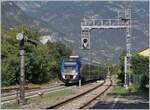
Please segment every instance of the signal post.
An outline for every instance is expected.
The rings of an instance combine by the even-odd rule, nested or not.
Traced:
[[[24,35],[23,31],[22,33],[18,33],[16,36],[16,38],[19,42],[20,57],[20,101],[19,99],[20,104],[24,104],[22,105],[26,104],[25,95],[25,87],[24,89],[25,83],[25,63],[24,65],[25,59],[24,61],[25,58],[24,53],[25,55],[24,44],[25,42],[29,42],[35,45],[40,44],[39,42],[35,40],[29,39],[25,36]]]

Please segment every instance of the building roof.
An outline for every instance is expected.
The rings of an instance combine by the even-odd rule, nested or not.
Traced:
[[[145,48],[138,52],[139,55],[145,56],[149,56],[149,51],[150,53],[149,49],[150,50],[149,48]]]

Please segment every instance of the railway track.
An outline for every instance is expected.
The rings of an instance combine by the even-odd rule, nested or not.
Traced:
[[[111,79],[106,79],[106,80],[97,86],[90,89],[84,92],[70,98],[62,101],[63,102],[56,103],[56,104],[46,108],[47,109],[80,109],[84,108],[93,101],[102,95],[111,87],[112,83]]]
[[[30,98],[31,97],[38,96],[40,94],[46,94],[47,93],[56,91],[61,90],[65,88],[67,88],[62,84],[57,84],[59,85],[50,86],[47,88],[42,88],[39,90],[35,90],[28,92],[25,93],[25,98]],[[1,104],[3,104],[13,102],[18,100],[19,96],[19,91],[18,93],[16,92],[12,92],[14,93],[9,93],[1,94]]]
[[[31,90],[25,93],[25,98],[27,99],[32,97],[37,96],[40,94],[38,93],[47,94],[48,93],[57,91],[62,90],[67,87],[62,83],[61,84],[57,84],[52,86],[50,86],[47,88],[41,88],[38,90]],[[17,92],[16,90],[15,92],[9,93],[5,93],[1,94],[1,103],[2,105],[5,104],[13,102],[17,102],[19,99],[19,91]],[[87,86],[85,85],[87,84],[83,85],[83,86]]]

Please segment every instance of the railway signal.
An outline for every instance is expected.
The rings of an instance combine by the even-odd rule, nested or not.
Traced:
[[[25,81],[25,70],[24,67],[25,69],[24,60],[25,62],[24,57],[25,59],[24,53],[25,55],[24,45],[25,41],[28,42],[32,43],[32,44],[36,45],[41,44],[37,41],[32,39],[28,39],[25,35],[24,37],[23,31],[22,33],[18,33],[16,36],[16,38],[19,42],[20,56],[20,104],[24,104],[23,105],[26,103],[25,100],[25,89],[24,91],[25,87],[24,89]]]
[[[21,104],[25,104],[25,89],[24,91],[25,80],[24,65],[24,52],[25,54],[24,45],[24,37],[23,33],[18,33],[16,36],[16,38],[19,42],[20,56],[20,102]]]
[[[89,49],[90,48],[89,43],[89,39],[87,38],[83,38],[82,41],[82,48],[85,49]]]
[[[16,39],[20,41],[23,40],[24,36],[23,37],[23,33],[19,33],[16,35]]]

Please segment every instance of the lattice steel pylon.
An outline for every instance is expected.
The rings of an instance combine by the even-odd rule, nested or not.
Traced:
[[[130,64],[131,58],[131,9],[125,9],[121,10],[118,10],[118,17],[115,19],[92,19],[94,18],[90,19],[82,19],[81,22],[81,39],[86,37],[87,38],[89,39],[89,45],[87,49],[90,49],[91,45],[90,47],[91,42],[90,44],[90,37],[91,39],[90,33],[92,29],[125,29],[126,31],[126,55],[125,60],[126,58],[125,69],[125,80],[124,84],[126,88],[128,87],[130,80],[130,70],[131,62]]]

